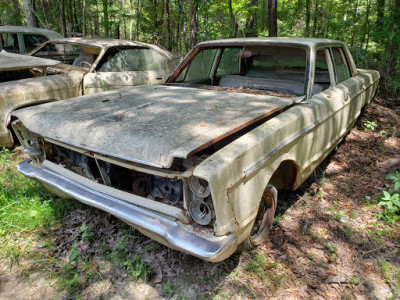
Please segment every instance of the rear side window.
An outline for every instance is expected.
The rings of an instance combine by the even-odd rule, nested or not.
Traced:
[[[322,49],[317,51],[316,56],[315,76],[314,85],[317,86],[321,86],[323,91],[324,90],[330,87],[331,83],[329,71],[329,66],[328,62],[330,58],[328,49]]]
[[[98,72],[116,72],[137,71],[141,71],[160,70],[160,57],[157,52],[151,49],[143,48],[136,48],[134,49],[112,49],[108,51],[103,59],[104,63],[100,63],[101,66],[98,70]]]
[[[40,45],[44,42],[48,40],[45,36],[37,34],[23,34],[23,36],[25,47],[26,52],[30,52],[31,51]]]
[[[337,83],[339,83],[351,77],[350,74],[349,68],[344,56],[343,50],[341,48],[335,47],[337,48],[332,48],[332,52],[333,56],[335,73],[336,77]]]
[[[239,74],[240,72],[240,61],[238,57],[238,53],[242,50],[239,48],[228,48],[223,51],[217,70],[216,75],[217,77],[221,77],[226,75]]]
[[[17,33],[0,33],[0,40],[1,48],[8,52],[13,53],[20,53],[18,38],[18,37]]]

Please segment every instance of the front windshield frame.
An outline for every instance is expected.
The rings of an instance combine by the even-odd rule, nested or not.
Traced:
[[[291,49],[291,52],[298,52],[299,54],[297,65],[293,66],[299,68],[299,82],[302,83],[301,90],[297,89],[297,95],[306,95],[309,83],[310,61],[310,49],[308,45],[293,43],[273,43],[269,44],[251,43],[233,44],[221,45],[202,45],[198,46],[192,50],[181,64],[169,78],[166,83],[171,83],[188,86],[198,87],[199,85],[212,86],[217,86],[220,78],[216,77],[221,59],[225,49],[236,49],[243,53],[243,56],[239,58],[239,52],[238,55],[238,59],[248,60],[249,57],[245,57],[247,49],[261,49],[277,47],[277,53],[279,49]],[[213,63],[208,76],[208,80],[201,80],[203,78],[197,78],[200,80],[195,80],[193,77],[188,79],[187,74],[190,74],[190,69],[193,68],[193,63],[199,55],[204,55],[204,51],[214,51]],[[239,68],[235,74],[236,75],[246,76],[246,72],[242,65],[239,62]],[[286,55],[287,59],[290,60],[290,55]],[[284,64],[280,67],[283,68]]]

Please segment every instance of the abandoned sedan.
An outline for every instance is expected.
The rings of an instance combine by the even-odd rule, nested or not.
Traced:
[[[357,69],[347,47],[340,41],[321,39],[283,38],[249,38],[221,40],[200,43],[188,55],[164,85],[143,86],[27,108],[15,112],[14,130],[31,159],[20,163],[17,169],[26,176],[39,181],[61,196],[73,198],[112,214],[131,225],[144,234],[167,246],[210,261],[220,261],[230,256],[241,244],[250,247],[260,244],[266,239],[273,222],[279,189],[296,189],[339,142],[354,123],[363,106],[370,102],[377,90],[379,72]]]
[[[3,51],[0,55],[0,90],[0,147],[12,147],[14,143],[10,128],[10,113],[16,109],[41,103],[96,93],[131,86],[147,84],[163,83],[178,64],[180,60],[180,56],[171,53],[153,45],[137,42],[108,39],[93,39],[70,38],[49,41],[34,50],[27,56],[20,56]],[[62,62],[43,69],[39,66],[25,67],[31,65],[30,58],[34,65],[41,58],[49,58]],[[2,64],[7,62],[7,68]],[[26,65],[22,65],[22,60]]]

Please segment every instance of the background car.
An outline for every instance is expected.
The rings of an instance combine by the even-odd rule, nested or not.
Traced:
[[[0,147],[11,147],[14,142],[9,126],[11,119],[10,114],[16,109],[41,103],[53,101],[137,85],[163,83],[168,77],[180,61],[181,56],[164,50],[154,45],[138,42],[108,39],[93,39],[70,38],[49,41],[34,50],[27,56],[23,57],[16,54],[8,55],[5,51],[1,54],[4,60],[10,59],[9,64],[14,64],[13,70],[5,69],[0,66]],[[53,58],[61,62],[42,69],[37,66],[22,65],[20,61],[29,62],[28,56],[34,61],[38,58]]]
[[[31,27],[15,26],[0,26],[0,50],[2,49],[8,52],[12,53],[16,53],[25,54],[29,52],[37,47],[44,42],[51,39],[55,39],[62,38],[62,35],[54,31],[45,29]]]

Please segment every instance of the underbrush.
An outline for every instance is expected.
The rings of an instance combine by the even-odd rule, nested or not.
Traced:
[[[24,256],[31,245],[36,242],[39,236],[60,220],[65,211],[65,206],[61,200],[49,192],[43,187],[37,183],[26,178],[15,170],[15,165],[23,159],[16,154],[4,148],[0,153],[0,238],[3,242],[0,245],[0,258],[7,259],[11,263],[17,260],[21,255]]]

